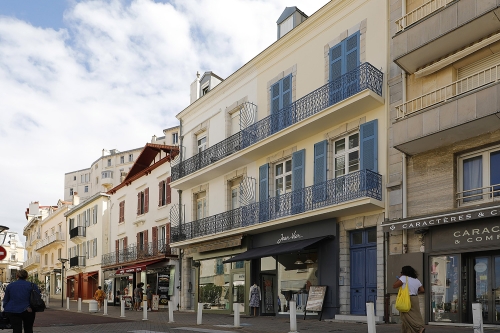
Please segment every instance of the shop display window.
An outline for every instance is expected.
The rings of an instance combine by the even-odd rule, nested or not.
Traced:
[[[459,255],[444,255],[442,256],[434,256],[430,257],[430,271],[431,297],[431,320],[439,322],[459,322],[459,306],[460,294]]]
[[[229,257],[224,257],[222,258],[217,258],[204,260],[200,260],[199,275],[199,303],[205,303],[204,308],[214,310],[230,310],[230,277],[231,263],[224,264],[223,261],[231,258]]]

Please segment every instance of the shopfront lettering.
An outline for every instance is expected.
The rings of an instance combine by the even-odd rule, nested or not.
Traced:
[[[437,217],[408,222],[397,222],[387,223],[383,226],[385,231],[390,231],[410,229],[431,227],[430,226],[442,225],[450,223],[460,222],[490,217],[498,215],[498,206],[493,209],[487,209],[470,212],[458,213],[452,213]]]
[[[289,235],[285,236],[284,234],[281,234],[281,236],[277,241],[276,243],[279,244],[283,242],[285,242],[291,240],[299,239],[303,237],[303,236],[295,231]]]

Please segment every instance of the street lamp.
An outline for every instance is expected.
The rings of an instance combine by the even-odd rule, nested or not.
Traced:
[[[64,307],[64,274],[65,264],[68,260],[69,259],[59,258],[57,259],[62,263],[61,274],[61,306]]]

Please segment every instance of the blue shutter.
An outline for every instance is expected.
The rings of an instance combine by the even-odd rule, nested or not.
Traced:
[[[269,218],[269,187],[268,175],[269,173],[269,164],[265,164],[259,167],[259,222],[267,221]]]
[[[327,150],[328,140],[323,141],[319,142],[314,145],[314,176],[313,199],[314,202],[324,201],[326,199],[326,195],[327,183],[326,185],[327,177]]]
[[[281,88],[280,90],[281,81],[278,81],[278,82],[272,85],[270,89],[271,89],[271,114],[273,114],[280,110],[280,94]]]
[[[280,122],[280,130],[286,128],[292,124],[292,109],[289,107],[292,103],[292,75],[290,74],[282,79],[282,86],[281,107],[282,111],[280,117],[281,117]]]
[[[330,90],[329,97],[330,97],[329,104],[332,105],[342,100],[342,86],[341,77],[344,71],[344,63],[343,59],[344,51],[344,41],[335,46],[330,49],[329,54],[330,61],[329,64],[329,83],[330,81],[329,90]]]
[[[378,173],[378,121],[376,118],[375,120],[368,122],[364,124],[360,125],[360,169],[363,170],[367,169]]]
[[[292,156],[292,214],[296,214],[305,211],[305,194],[303,189],[305,186],[305,149],[295,152]]]
[[[490,155],[490,185],[495,185],[500,184],[500,151],[495,151],[497,152],[492,152]],[[500,186],[494,186],[492,191],[498,191],[493,194],[494,198],[500,196]]]
[[[348,37],[345,41],[345,74],[356,70],[359,65],[359,32],[358,32]],[[345,92],[343,98],[347,98],[359,92],[359,76],[356,72],[354,75],[347,75],[345,80],[344,85],[343,91]]]

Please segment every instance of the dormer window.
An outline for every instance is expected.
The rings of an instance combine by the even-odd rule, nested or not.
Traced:
[[[209,91],[209,87],[208,86],[203,88],[202,89],[202,96],[206,95]]]

